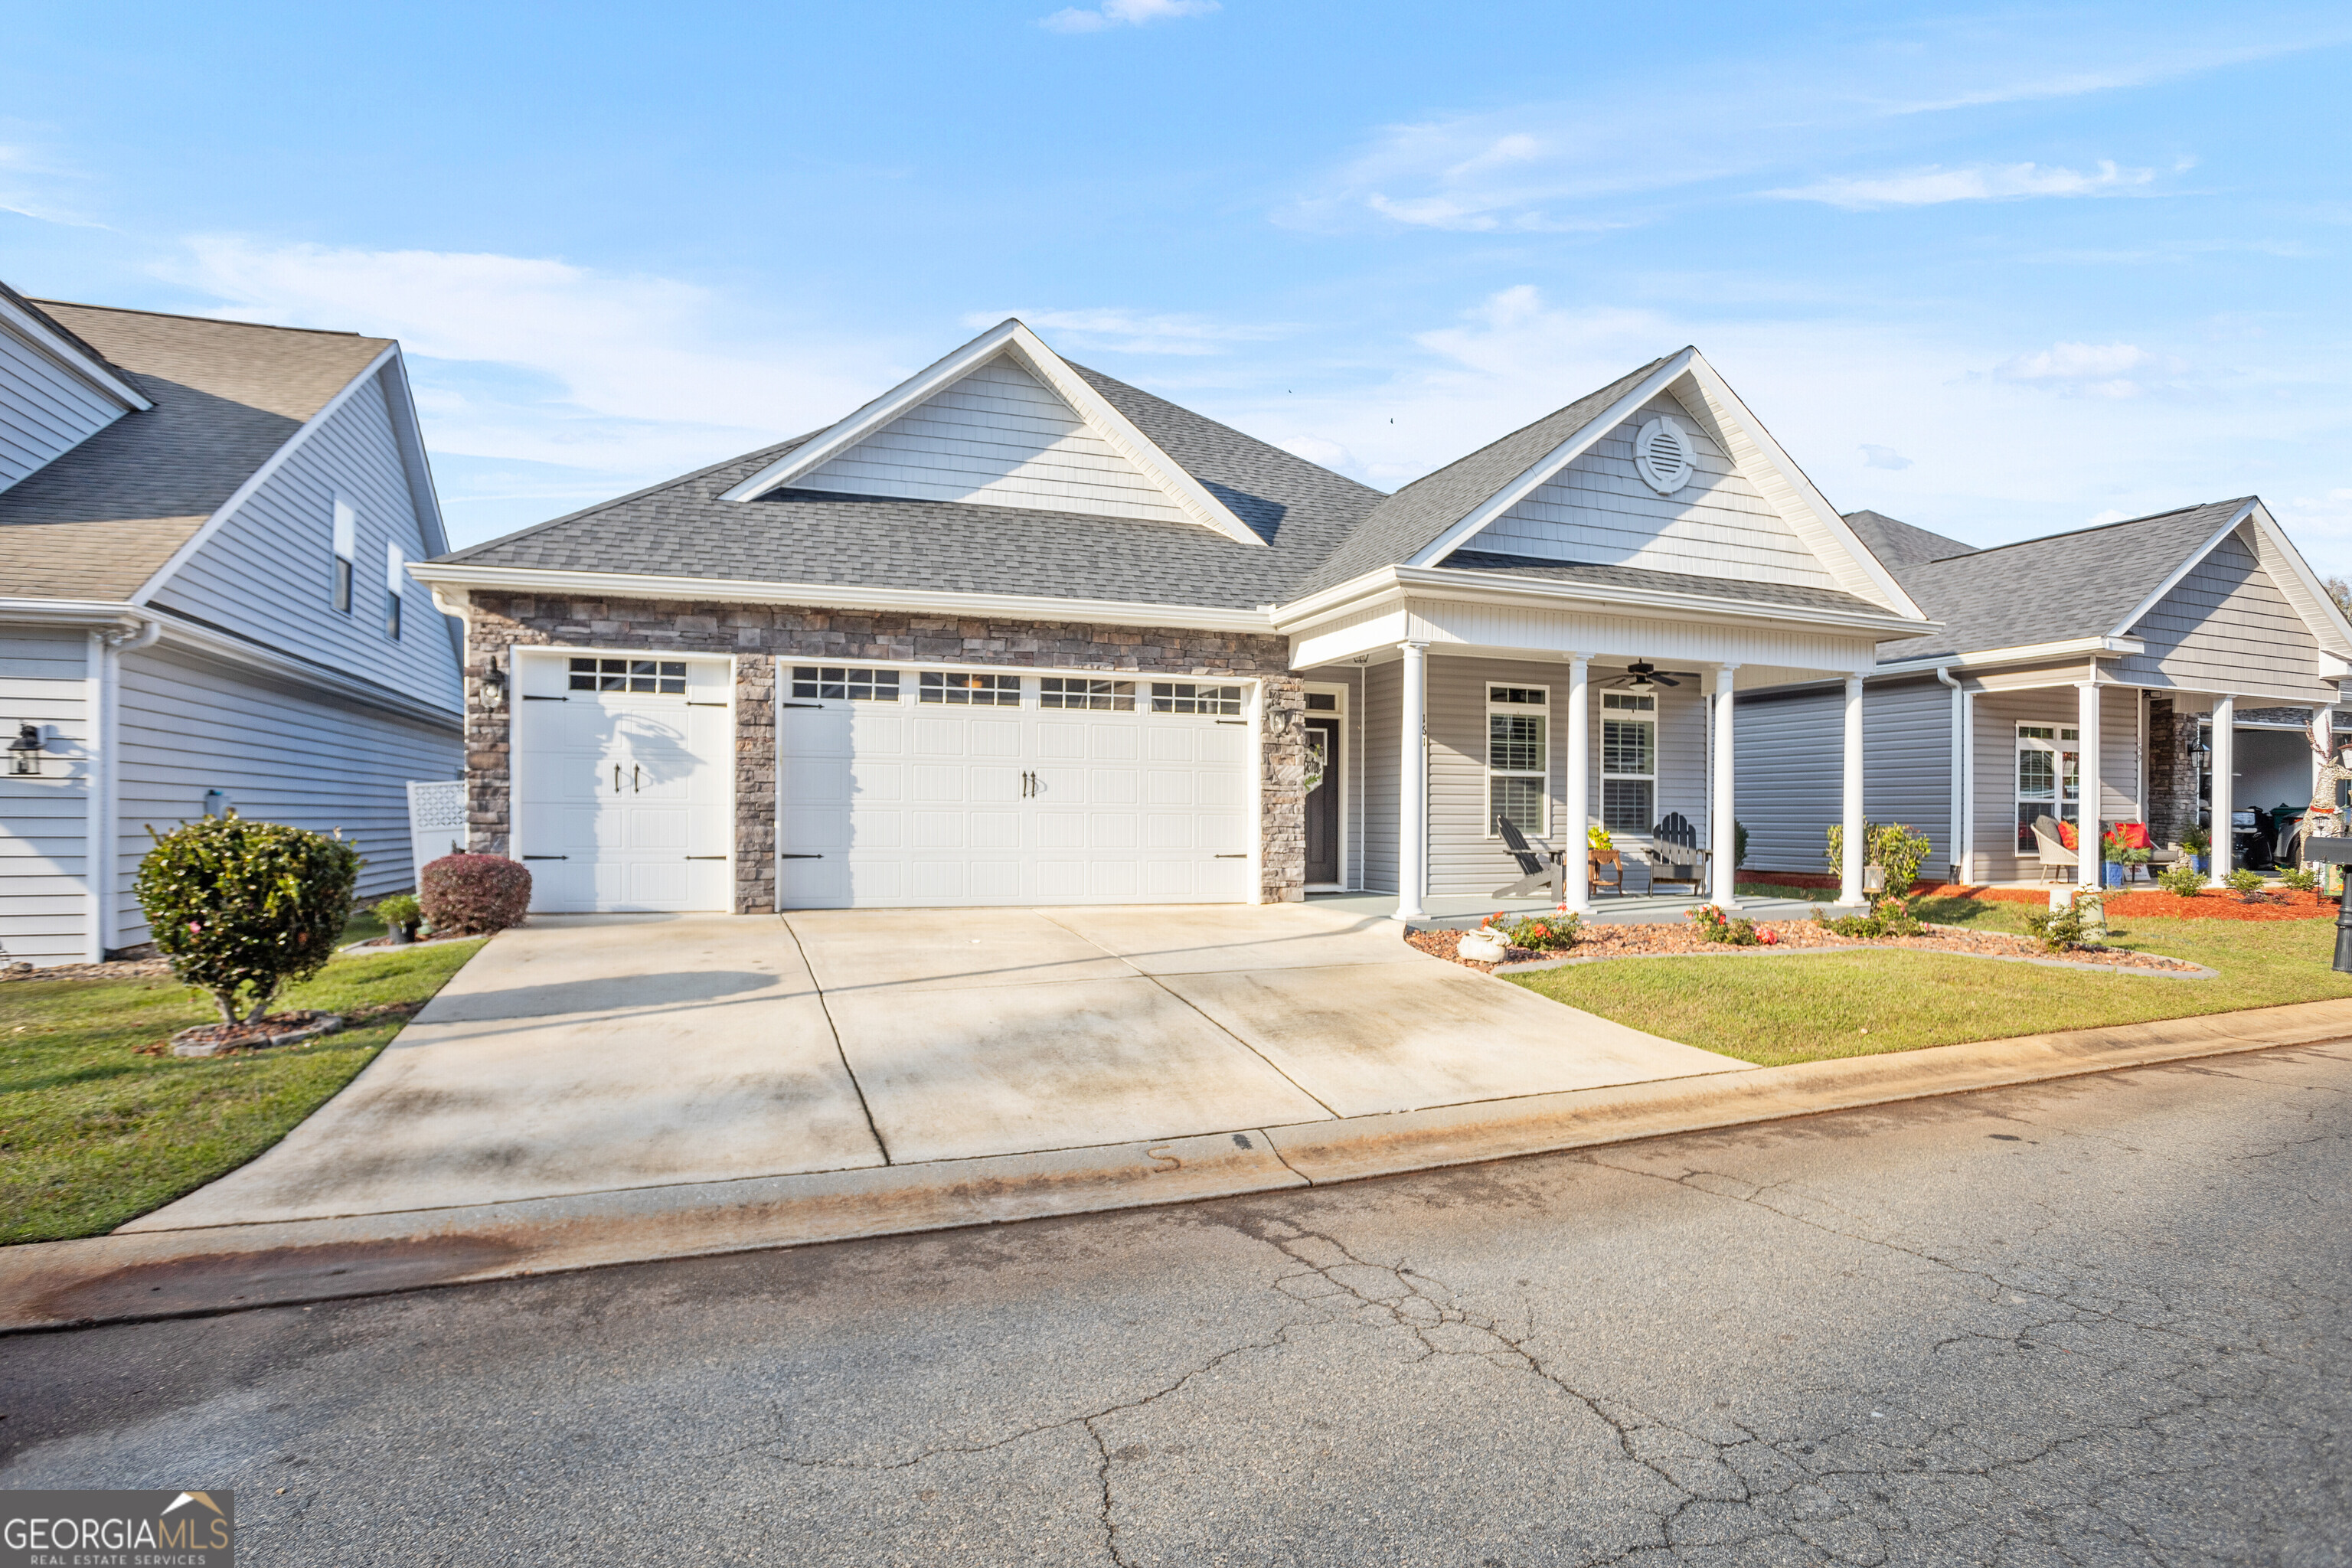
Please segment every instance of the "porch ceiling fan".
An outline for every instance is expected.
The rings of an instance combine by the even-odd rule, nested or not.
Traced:
[[[1604,688],[1642,692],[1653,691],[1661,687],[1678,688],[1681,679],[1697,679],[1697,672],[1685,671],[1660,673],[1649,660],[1636,660],[1628,665],[1626,675],[1602,683]]]

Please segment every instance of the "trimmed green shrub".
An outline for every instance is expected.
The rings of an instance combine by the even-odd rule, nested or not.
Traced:
[[[521,923],[532,892],[530,873],[520,863],[504,857],[461,852],[429,862],[422,870],[421,889],[423,910],[436,934],[487,934]]]
[[[2061,910],[2038,911],[2026,917],[2029,931],[2046,951],[2055,952],[2086,944],[2087,939],[2104,932],[2103,894],[2078,891],[2068,905]]]
[[[1911,913],[1907,900],[1885,895],[1874,900],[1867,913],[1832,918],[1816,910],[1814,919],[1840,935],[1860,939],[1918,935],[1926,926]]]
[[[2319,875],[2309,868],[2294,868],[2281,870],[2280,880],[2291,889],[2306,892],[2315,891],[2319,884]]]
[[[381,900],[373,906],[373,912],[384,924],[388,931],[407,931],[413,934],[422,917],[422,907],[417,898],[402,892]]]
[[[2205,876],[2191,865],[2184,863],[2159,872],[2156,879],[2162,890],[2182,897],[2199,897],[2205,886]]]
[[[2230,873],[2225,880],[2229,888],[2240,894],[2242,898],[2261,891],[2265,879],[2261,873],[2251,869],[2242,868]]]
[[[241,1000],[248,1005],[245,1018],[258,1019],[281,986],[314,975],[331,957],[349,911],[361,858],[353,847],[336,837],[277,824],[244,821],[232,811],[224,816],[201,818],[158,836],[139,868],[134,890],[158,948],[181,981],[211,993],[225,1023],[238,1023]]]

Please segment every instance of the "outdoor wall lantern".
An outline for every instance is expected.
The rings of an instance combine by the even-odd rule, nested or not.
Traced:
[[[487,710],[496,710],[505,705],[507,694],[507,676],[498,664],[496,656],[492,655],[488,658],[485,671],[481,678],[480,693],[482,706]]]
[[[46,746],[39,727],[32,723],[23,722],[16,738],[8,743],[9,773],[16,776],[37,775],[40,771],[40,758]]]

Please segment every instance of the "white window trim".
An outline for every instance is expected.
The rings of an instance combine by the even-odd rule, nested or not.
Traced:
[[[1551,832],[1551,755],[1554,734],[1549,685],[1508,679],[1488,679],[1481,682],[1487,694],[1484,711],[1489,721],[1481,735],[1484,763],[1482,814],[1485,819],[1482,838],[1499,841],[1500,836],[1495,826],[1493,783],[1496,777],[1534,778],[1539,781],[1538,797],[1542,804],[1542,819],[1533,837],[1549,837]],[[1496,715],[1528,716],[1532,713],[1542,721],[1542,738],[1538,752],[1543,763],[1540,770],[1497,769],[1493,765],[1491,720]],[[1492,691],[1497,687],[1543,692],[1545,700],[1539,705],[1493,701]]]
[[[2076,821],[2080,843],[2079,773],[2080,741],[2078,726],[2021,720],[2013,725],[2013,747],[2011,770],[2012,808],[2028,805],[2048,805],[2053,820],[2065,821],[2066,784],[2063,760],[2067,737],[2074,736],[2077,763],[2076,784]],[[2056,781],[2052,799],[2024,795],[2016,759],[2030,750],[2053,753],[2061,759],[2053,764]],[[2012,823],[2013,841],[2032,837],[2031,826],[2019,815]],[[2023,858],[2040,860],[2038,849],[2020,846],[2014,852]],[[2052,731],[2052,738],[2027,735],[2029,729]]]
[[[1646,841],[1652,837],[1659,803],[1659,775],[1657,771],[1661,742],[1661,705],[1655,693],[1638,694],[1601,691],[1594,725],[1594,742],[1598,754],[1593,773],[1598,783],[1599,806],[1593,821],[1605,825],[1607,809],[1607,784],[1612,781],[1643,781],[1651,784],[1650,822],[1640,828],[1609,828],[1612,837],[1624,836]],[[1613,721],[1646,723],[1650,727],[1649,771],[1643,773],[1612,771],[1607,768],[1606,726],[1612,711],[1621,716]],[[1608,700],[1611,697],[1645,696],[1652,705],[1648,709],[1610,709]]]

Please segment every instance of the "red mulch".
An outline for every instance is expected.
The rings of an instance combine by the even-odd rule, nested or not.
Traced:
[[[2315,893],[2281,889],[2267,889],[2257,902],[2246,903],[2235,892],[2209,890],[2191,899],[2150,887],[2106,894],[2104,908],[2112,916],[2257,921],[2335,919],[2338,901]],[[2048,888],[2003,888],[1922,881],[1914,883],[1910,898],[1962,898],[2046,907]],[[1752,873],[1753,880],[1773,886],[1836,888],[1836,879],[1808,873]]]
[[[1750,948],[1704,942],[1690,923],[1591,924],[1583,927],[1570,951],[1537,952],[1513,947],[1507,950],[1506,963],[1564,958],[1595,959],[1648,955],[1763,952],[1786,948],[1808,949],[1877,947],[2015,957],[2048,957],[2113,967],[2177,970],[2189,966],[2158,956],[2105,948],[2083,948],[2050,954],[2028,939],[2011,934],[1934,928],[1917,937],[1858,939],[1841,936],[1815,921],[1759,922],[1758,932],[1774,937],[1772,943]],[[1497,965],[1459,958],[1456,949],[1464,932],[1441,929],[1408,931],[1405,939],[1421,952],[1490,973]]]

